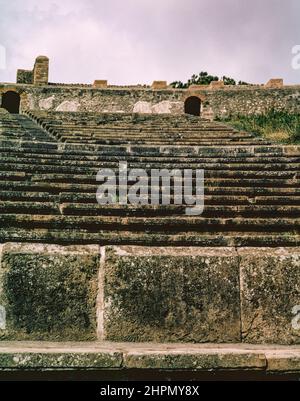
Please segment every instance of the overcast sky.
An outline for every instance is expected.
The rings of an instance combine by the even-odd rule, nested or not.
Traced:
[[[193,74],[203,70],[215,75],[225,75],[255,83],[265,83],[269,78],[283,77],[286,83],[300,83],[300,70],[293,70],[291,66],[292,47],[300,44],[300,0],[294,0],[62,0],[0,0],[0,44],[6,48],[6,69],[0,69],[0,81],[15,82],[16,68],[32,68],[36,55],[47,55],[50,59],[50,82],[92,83],[95,79],[106,79],[113,84],[150,83],[154,80],[186,80]]]

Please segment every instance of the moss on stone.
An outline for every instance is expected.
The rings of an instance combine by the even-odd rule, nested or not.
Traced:
[[[98,263],[98,254],[63,253],[51,252],[32,252],[24,250],[4,250],[2,257],[2,302],[6,306],[7,320],[7,328],[1,335],[1,339],[55,339],[59,340],[72,339],[91,339],[95,337],[96,318],[95,305],[97,286],[96,278]]]
[[[240,337],[240,327],[238,281],[238,259],[234,251],[228,255],[202,256],[187,252],[183,255],[176,255],[176,251],[170,251],[169,255],[151,254],[151,250],[143,255],[135,256],[134,251],[127,255],[121,255],[117,253],[116,248],[108,248],[106,255],[104,294],[106,303],[105,316],[105,330],[107,339],[117,341],[185,341],[195,342],[238,341]]]

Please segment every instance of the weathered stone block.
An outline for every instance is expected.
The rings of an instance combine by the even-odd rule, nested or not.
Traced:
[[[244,342],[255,343],[300,344],[300,330],[295,323],[295,306],[300,304],[300,248],[245,248],[238,251],[240,258],[241,292],[241,302],[242,338]]]
[[[291,346],[283,350],[274,349],[270,349],[266,351],[267,365],[267,370],[271,372],[291,372],[295,371],[300,372],[300,352],[299,347],[293,348],[296,346]]]
[[[225,84],[224,86],[224,81],[212,81],[209,86],[211,90],[212,89],[217,89],[224,88]]]
[[[238,256],[233,248],[160,248],[127,246],[122,247],[108,247],[106,251],[103,276],[103,337],[110,340],[118,341],[148,341],[209,342],[231,342],[240,340],[239,288],[238,275]]]
[[[31,70],[18,69],[17,72],[17,80],[16,82],[20,84],[32,84],[33,82],[33,71]]]
[[[152,89],[167,89],[167,81],[153,81],[152,85],[151,86]]]
[[[283,79],[270,79],[265,85],[266,88],[282,88],[283,86]]]
[[[209,89],[209,85],[199,84],[193,84],[189,86],[188,89],[190,91],[205,90]]]
[[[3,245],[0,272],[0,304],[6,312],[5,328],[0,329],[0,339],[39,339],[64,340],[68,339],[77,340],[94,338],[96,334],[96,314],[95,307],[97,291],[98,246],[62,246],[35,244],[8,244]]]
[[[124,364],[127,368],[148,369],[181,369],[204,370],[215,370],[238,369],[257,370],[266,368],[266,359],[263,353],[259,351],[233,350],[207,348],[199,349],[181,349],[178,345],[176,350],[171,349],[152,351],[151,349],[130,351],[124,355]]]
[[[93,87],[98,88],[107,88],[108,84],[107,80],[95,80],[93,84]]]

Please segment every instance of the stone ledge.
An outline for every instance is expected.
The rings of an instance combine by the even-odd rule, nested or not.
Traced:
[[[242,342],[252,344],[276,344],[291,345],[300,343],[300,330],[295,324],[299,320],[295,309],[300,301],[299,283],[300,267],[300,247],[285,248],[179,247],[116,246],[100,247],[96,245],[74,246],[62,246],[46,244],[6,243],[0,246],[1,261],[0,276],[0,303],[6,324],[0,326],[0,340],[33,340],[54,341],[63,340],[86,341],[100,339],[108,341],[210,343]]]
[[[228,370],[278,372],[282,373],[293,372],[300,372],[300,346],[287,346],[269,345],[263,346],[239,344],[187,344],[125,343],[101,342],[0,342],[0,370],[56,370],[89,369],[157,369],[179,370],[186,369],[196,371],[224,371]]]

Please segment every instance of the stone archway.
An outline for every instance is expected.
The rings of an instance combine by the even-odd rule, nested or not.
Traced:
[[[184,111],[186,114],[190,114],[196,116],[200,116],[201,112],[201,101],[199,97],[195,96],[191,96],[187,98],[184,103]]]
[[[19,113],[20,105],[20,94],[14,91],[8,91],[2,94],[2,98],[1,107],[5,109],[9,112],[12,113],[17,114]]]

